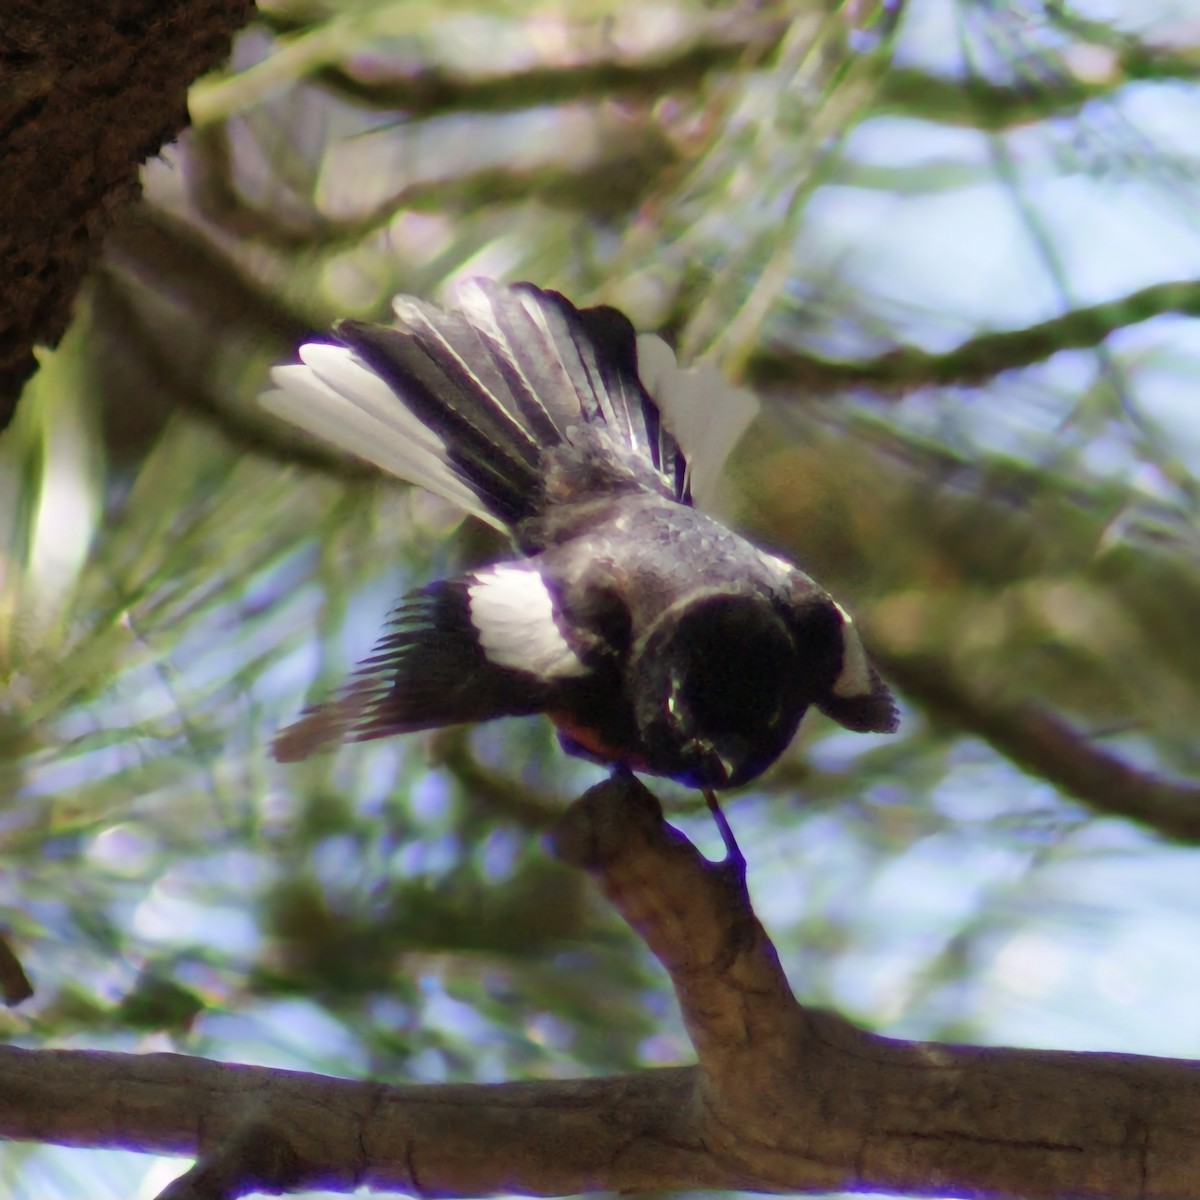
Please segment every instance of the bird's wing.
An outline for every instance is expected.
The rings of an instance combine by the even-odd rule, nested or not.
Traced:
[[[566,636],[553,592],[531,562],[494,565],[461,579],[434,583],[407,596],[391,616],[385,634],[335,697],[308,709],[297,721],[280,732],[274,743],[274,756],[281,762],[297,761],[347,741],[362,741],[408,732],[540,712],[549,707],[565,682],[585,677],[589,671]]]

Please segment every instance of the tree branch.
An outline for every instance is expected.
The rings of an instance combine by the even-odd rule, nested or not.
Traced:
[[[1071,74],[1065,64],[1053,79],[1031,83],[1005,84],[977,77],[963,78],[938,77],[912,69],[889,71],[880,95],[880,108],[940,123],[997,131],[1075,113],[1089,102],[1116,94],[1127,83],[1138,81],[1194,81],[1200,74],[1200,60],[1194,51],[1150,46],[1131,38],[1109,48],[1113,59],[1101,79],[1083,79]]]
[[[694,1069],[686,1068],[604,1079],[485,1085],[437,1085],[400,1087],[216,1062],[170,1054],[139,1055],[0,1047],[0,1135],[70,1146],[135,1148],[147,1152],[200,1156],[202,1171],[230,1180],[230,1148],[271,1136],[277,1162],[288,1163],[286,1187],[321,1187],[347,1192],[361,1186],[443,1196],[479,1196],[503,1190],[533,1195],[567,1195],[588,1190],[721,1187],[722,1177],[689,1133]],[[262,1188],[261,1164],[242,1163],[242,1183]]]
[[[747,380],[756,385],[789,385],[795,389],[823,393],[856,387],[899,392],[918,387],[980,384],[1007,370],[1020,369],[1046,360],[1059,351],[1094,347],[1117,330],[1168,313],[1191,316],[1200,315],[1200,280],[1182,280],[1153,285],[1112,301],[1077,309],[1046,321],[1020,329],[979,335],[942,355],[905,347],[862,361],[836,361],[799,351],[775,349],[753,355],[748,365]]]
[[[443,215],[477,211],[481,206],[523,202],[535,197],[551,207],[584,212],[605,221],[625,220],[660,176],[678,160],[678,150],[655,121],[638,116],[617,117],[603,112],[593,114],[590,154],[565,161],[551,155],[539,162],[491,167],[435,178],[405,182],[390,194],[354,215],[330,219],[311,207],[306,213],[286,215],[251,201],[238,191],[230,160],[227,130],[212,127],[194,134],[189,184],[193,201],[209,221],[239,238],[293,251],[357,245],[389,223],[402,210],[437,212]]]
[[[1191,844],[1200,843],[1200,786],[1170,779],[1146,769],[1139,769],[1095,742],[1056,713],[1033,703],[996,703],[956,678],[944,663],[900,658],[886,661],[887,676],[940,722],[981,738],[1018,767],[1045,780],[1095,811],[1140,822],[1167,838]]]
[[[197,1167],[163,1195],[174,1200],[235,1196],[254,1189],[374,1187],[450,1197],[492,1194],[564,1195],[597,1190],[739,1189],[764,1192],[853,1190],[1003,1197],[1180,1200],[1200,1194],[1200,1071],[1194,1063],[1132,1056],[978,1048],[896,1041],[869,1034],[833,1015],[799,1007],[735,868],[707,862],[662,816],[656,800],[633,779],[613,779],[592,789],[570,809],[554,835],[558,856],[585,868],[669,971],[699,1057],[698,1065],[613,1078],[481,1085],[392,1086],[167,1056],[0,1048],[0,1135],[77,1146],[117,1146],[201,1156]]]
[[[513,112],[546,105],[594,102],[597,96],[657,99],[668,92],[696,90],[713,72],[737,70],[770,57],[789,28],[789,22],[765,11],[724,15],[666,49],[620,54],[605,52],[562,62],[538,63],[524,69],[488,75],[441,64],[388,73],[376,67],[368,78],[346,66],[343,42],[330,38],[332,61],[317,64],[312,77],[342,99],[377,110],[394,109],[414,119],[466,112]],[[1193,52],[1146,44],[1131,37],[1115,39],[1098,24],[1074,32],[1084,41],[1096,43],[1106,32],[1111,63],[1099,79],[1080,78],[1063,65],[1049,78],[1035,82],[999,83],[978,77],[950,78],[912,69],[889,69],[873,109],[940,122],[998,131],[1075,112],[1090,101],[1112,95],[1130,81],[1195,80],[1200,73],[1200,63]],[[265,81],[249,79],[223,80],[198,88],[195,104],[197,126],[207,127],[261,100]],[[263,21],[276,26],[276,33],[314,32],[309,25],[289,27],[268,13]]]
[[[791,25],[789,20],[752,11],[720,15],[674,45],[645,52],[605,53],[578,57],[569,63],[545,62],[502,73],[469,73],[457,67],[424,63],[415,69],[386,73],[377,64],[367,79],[347,66],[345,22],[328,22],[324,30],[307,30],[304,65],[309,75],[343,99],[376,110],[397,110],[414,119],[464,112],[509,112],[556,104],[595,103],[598,97],[641,97],[653,101],[670,92],[698,87],[712,71],[737,69],[771,54]],[[191,98],[196,128],[204,128],[258,104],[279,81],[277,71],[249,70],[234,79],[199,84]]]
[[[429,67],[384,79],[364,80],[349,73],[342,64],[327,66],[316,77],[340,96],[377,109],[397,109],[412,117],[426,117],[466,111],[493,112],[524,110],[545,105],[578,102],[594,103],[598,96],[643,98],[653,101],[670,92],[697,88],[713,71],[738,69],[750,53],[759,58],[775,49],[791,22],[756,15],[717,28],[667,51],[636,59],[607,55],[565,65],[543,64],[503,75],[469,76],[448,67]]]

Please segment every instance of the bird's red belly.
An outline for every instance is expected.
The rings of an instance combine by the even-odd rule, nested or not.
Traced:
[[[648,771],[649,767],[642,756],[635,750],[607,743],[597,731],[586,725],[579,723],[573,715],[562,711],[555,711],[547,714],[560,732],[560,737],[570,744],[565,747],[571,752],[577,746],[583,757],[591,757],[605,763],[620,764],[636,771]]]

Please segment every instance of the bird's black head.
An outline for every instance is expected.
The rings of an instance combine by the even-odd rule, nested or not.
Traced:
[[[832,604],[813,606],[802,621],[787,620],[771,600],[761,595],[710,594],[695,598],[664,613],[634,650],[631,699],[650,769],[694,786],[720,788],[740,785],[758,776],[777,759],[791,741],[806,708],[829,689],[842,663],[841,619]]]

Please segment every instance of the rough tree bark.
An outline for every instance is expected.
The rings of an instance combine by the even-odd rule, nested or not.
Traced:
[[[87,1147],[113,1146],[198,1156],[197,1165],[164,1191],[161,1200],[194,1200],[321,1187],[348,1191],[364,1185],[424,1196],[560,1195],[599,1190],[888,1191],[918,1195],[1179,1200],[1200,1195],[1200,1064],[1138,1056],[1036,1051],[902,1042],[873,1035],[830,1013],[805,1009],[793,996],[772,945],[750,906],[740,862],[709,863],[664,818],[655,798],[633,779],[613,779],[590,790],[567,813],[554,835],[559,857],[586,870],[670,974],[698,1058],[697,1065],[612,1078],[485,1085],[392,1086],[178,1057],[0,1048],[0,1136]]]
[[[96,0],[83,4],[66,0],[19,0],[5,5],[0,28],[0,156],[4,180],[0,193],[0,430],[8,423],[23,385],[35,370],[34,345],[55,345],[67,327],[82,278],[98,252],[114,214],[140,197],[139,171],[143,161],[176,136],[188,121],[187,88],[195,77],[227,59],[233,34],[253,12],[254,0]]]

